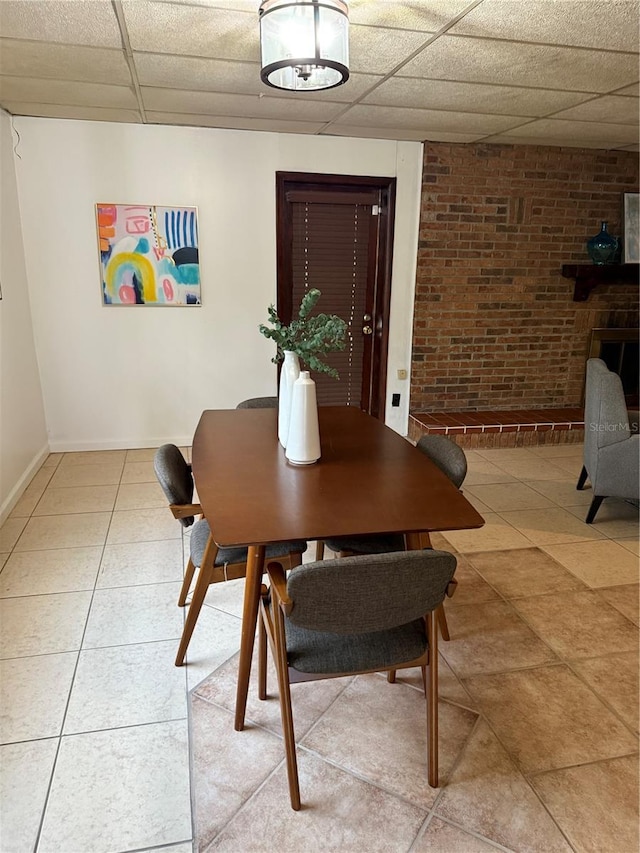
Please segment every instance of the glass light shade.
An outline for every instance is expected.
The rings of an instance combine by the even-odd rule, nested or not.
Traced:
[[[336,87],[347,81],[349,76],[348,61],[348,12],[346,3],[341,0],[263,0],[260,9],[261,78],[267,85],[277,88],[296,91],[311,91]]]

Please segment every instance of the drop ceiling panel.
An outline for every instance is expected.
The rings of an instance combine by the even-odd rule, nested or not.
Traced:
[[[350,26],[350,36],[349,57],[351,70],[359,72],[377,74],[387,74],[410,55],[430,38],[429,33],[361,26]]]
[[[150,2],[146,0],[124,0],[123,5],[125,19],[132,50],[152,52],[260,62],[257,16],[249,13],[210,7],[178,5],[168,3]]]
[[[331,119],[343,109],[344,105],[328,102],[304,101],[246,95],[230,95],[226,94],[182,91],[143,87],[142,93],[145,109],[160,112],[185,113],[208,115],[266,118],[323,122]]]
[[[320,123],[254,118],[237,119],[226,116],[209,116],[182,114],[176,114],[163,112],[149,111],[146,119],[151,123],[188,125],[197,127],[201,126],[231,129],[238,129],[273,132],[283,132],[313,134],[317,133],[323,125]]]
[[[101,84],[13,77],[1,77],[0,82],[0,96],[3,102],[24,102],[74,105],[91,107],[130,108],[136,110],[137,101],[131,89],[124,86],[113,86]]]
[[[361,126],[331,124],[321,135],[329,135],[400,140],[407,141],[443,141],[463,143],[470,143],[485,136],[484,134],[443,133],[435,131],[421,131],[404,128],[374,128]]]
[[[636,82],[638,74],[638,57],[632,54],[593,51],[586,49],[524,44],[514,42],[446,35],[439,38],[398,72],[399,76],[425,77],[575,91],[604,93]]]
[[[141,123],[141,115],[135,110],[116,109],[85,106],[27,103],[8,101],[5,106],[9,112],[16,115],[68,119],[79,120],[133,123]]]
[[[224,92],[240,94],[261,94],[265,92],[265,86],[260,80],[260,64],[201,58],[135,52],[133,56],[138,78],[141,85],[186,90]]]
[[[103,48],[74,46],[56,43],[17,40],[0,38],[0,72],[5,75],[60,79],[126,85],[131,84],[131,75],[122,50]]]
[[[552,117],[556,119],[566,119],[582,121],[627,124],[637,126],[640,119],[639,102],[638,98],[622,97],[607,95],[590,101],[558,112]]]
[[[260,0],[157,0],[157,2],[167,3],[177,5],[203,6],[221,9],[228,11],[241,11],[253,13],[257,19]]]
[[[106,0],[93,0],[89,3],[79,2],[61,2],[57,0],[0,0],[0,32],[3,37],[46,41],[72,44],[111,47],[121,47],[121,37],[112,4]]]
[[[349,0],[349,20],[354,24],[362,24],[427,32],[437,32],[470,4],[471,0],[440,0],[436,3],[415,2],[405,2],[399,0]]]
[[[477,113],[486,113],[529,116],[542,116],[577,104],[592,97],[591,94],[526,88],[399,77],[391,77],[363,99],[365,103],[413,107]]]
[[[259,130],[400,139],[469,142],[484,138],[494,141],[624,148],[636,145],[638,113],[638,55],[638,0],[375,0],[351,0],[351,78],[345,86],[319,93],[292,93],[268,88],[259,81],[258,0],[9,0],[0,0],[0,105],[17,114],[120,121],[146,121]],[[133,59],[126,60],[125,47],[133,49]]]
[[[495,38],[630,51],[638,50],[639,7],[635,0],[485,0],[450,29],[452,33]]]
[[[299,98],[310,97],[302,93],[288,93],[266,87],[260,79],[260,64],[190,57],[181,57],[162,54],[134,53],[134,61],[140,85],[177,89],[227,93],[265,95]],[[352,74],[346,84],[331,90],[315,93],[314,100],[328,100],[348,102],[361,95],[382,78],[372,75]]]
[[[622,148],[621,144],[612,143],[610,140],[604,139],[568,138],[564,139],[551,137],[542,138],[533,136],[511,136],[501,134],[484,138],[482,141],[491,144],[526,145],[558,147],[568,147],[598,149],[613,149],[618,150]]]
[[[408,128],[425,131],[429,130],[484,134],[495,133],[518,126],[528,121],[528,118],[522,117],[462,113],[442,111],[360,105],[351,108],[338,119],[335,123],[359,126]]]
[[[608,141],[617,145],[634,143],[638,141],[638,130],[636,126],[621,124],[610,124],[598,122],[591,123],[587,122],[550,119],[540,119],[532,122],[525,127],[503,132],[505,136],[524,136],[541,139],[545,137],[562,140],[591,140]]]

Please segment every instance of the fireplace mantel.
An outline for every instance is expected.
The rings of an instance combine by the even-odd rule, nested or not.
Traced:
[[[606,265],[584,264],[571,264],[562,266],[562,277],[574,279],[575,283],[573,301],[587,301],[591,292],[596,286],[606,284],[629,284],[638,283],[640,268],[638,264],[612,264]]]

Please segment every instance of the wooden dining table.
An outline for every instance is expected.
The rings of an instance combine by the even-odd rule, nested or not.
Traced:
[[[319,419],[322,456],[317,463],[300,467],[289,463],[277,439],[277,413],[276,409],[206,410],[200,418],[193,441],[192,466],[199,499],[216,544],[221,547],[248,546],[235,717],[235,730],[243,730],[266,544],[298,539],[318,540],[344,536],[387,532],[404,533],[408,549],[423,548],[428,532],[482,527],[484,520],[443,472],[412,444],[378,420],[353,407],[319,407]]]

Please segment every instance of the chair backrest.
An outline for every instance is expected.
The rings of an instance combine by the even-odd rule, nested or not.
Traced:
[[[236,407],[236,409],[278,408],[278,398],[275,396],[268,396],[264,397],[249,398],[239,403]]]
[[[449,438],[441,435],[425,435],[417,443],[418,449],[431,459],[437,467],[445,473],[458,489],[461,486],[466,476],[467,470],[467,460],[463,449]]]
[[[587,360],[585,394],[585,438],[584,459],[589,475],[593,479],[597,465],[598,453],[601,448],[626,440],[630,437],[629,419],[621,379],[617,374],[609,370],[603,360],[596,358]]]
[[[452,554],[443,551],[427,550],[341,558],[311,563],[298,567],[288,576],[287,589],[292,605],[288,618],[294,625],[312,630],[343,634],[356,634],[387,630],[410,622],[433,610],[443,601],[447,586],[455,573],[456,559]]]
[[[165,444],[158,449],[154,457],[154,469],[161,487],[170,504],[177,505],[192,504],[194,488],[191,466],[187,463],[178,447],[172,444]],[[194,520],[193,516],[179,519],[182,525],[187,527],[193,524]]]

